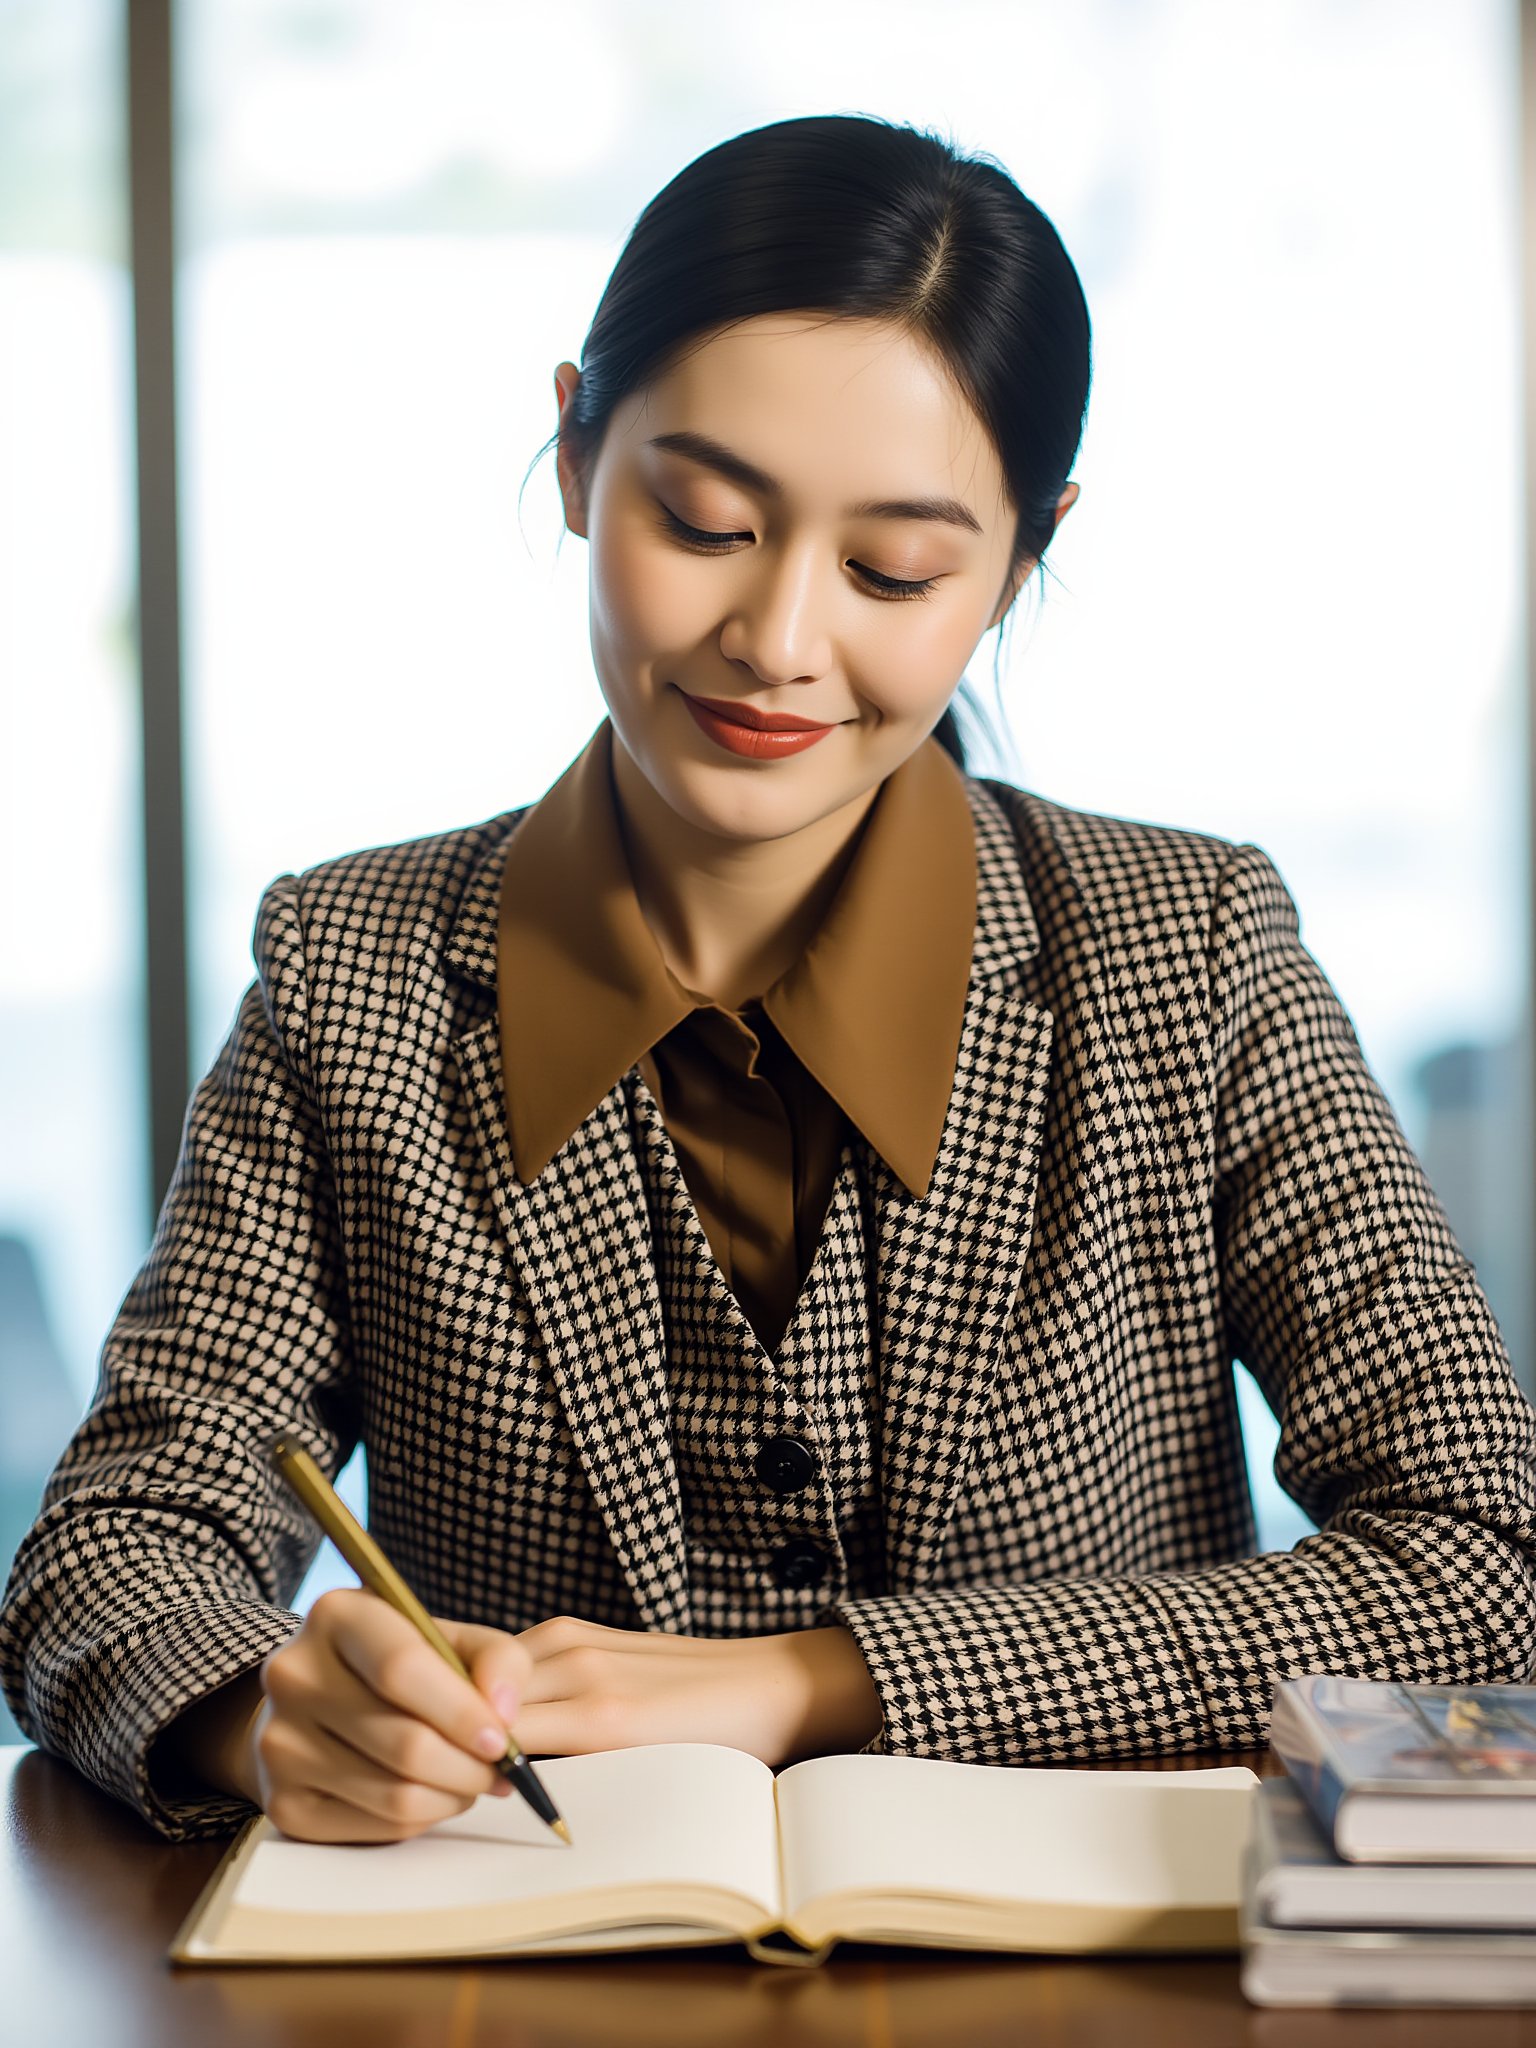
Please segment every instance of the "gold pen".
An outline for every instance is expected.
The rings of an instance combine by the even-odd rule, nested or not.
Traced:
[[[457,1673],[473,1684],[469,1671],[428,1612],[328,1482],[315,1460],[290,1436],[276,1438],[271,1453],[275,1468],[364,1584],[413,1624],[431,1647]],[[509,1734],[506,1754],[494,1766],[520,1793],[538,1817],[569,1846],[570,1831],[515,1738]]]

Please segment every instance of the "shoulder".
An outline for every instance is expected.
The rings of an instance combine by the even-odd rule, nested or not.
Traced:
[[[1082,925],[1113,939],[1153,941],[1208,936],[1223,898],[1241,877],[1278,879],[1267,857],[1257,847],[1196,830],[1070,808],[1000,780],[969,778],[981,863],[1016,867],[1044,936],[1050,929]]]
[[[1123,1047],[1142,1045],[1151,1059],[1210,1035],[1224,1044],[1248,1012],[1261,986],[1273,985],[1304,1005],[1331,995],[1302,943],[1297,909],[1272,861],[1258,846],[1204,832],[1073,809],[1002,782],[977,779],[970,783],[977,834],[979,894],[985,918],[1035,932],[1037,973],[1062,1002],[1084,995],[1101,1002]]]
[[[1015,902],[1038,936],[1031,969],[1035,986],[1060,1020],[1095,1015],[1110,1036],[1123,1084],[1142,1097],[1148,1128],[1161,1128],[1170,1097],[1193,1102],[1223,1067],[1261,1004],[1277,1032],[1298,1045],[1337,1032],[1342,1013],[1330,987],[1301,944],[1296,908],[1271,860],[1259,847],[1213,834],[1071,809],[1002,782],[973,783],[980,897],[991,906]]]
[[[298,872],[280,876],[265,890],[256,920],[256,953],[262,968],[293,952],[301,953],[309,979],[337,972],[378,974],[410,958],[439,958],[467,925],[480,943],[493,945],[499,877],[506,844],[525,811],[519,808],[462,828],[350,852]]]

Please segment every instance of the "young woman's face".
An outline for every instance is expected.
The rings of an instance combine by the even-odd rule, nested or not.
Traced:
[[[561,480],[568,525],[590,541],[590,628],[595,667],[618,740],[664,803],[694,827],[733,839],[778,839],[860,802],[919,746],[940,718],[983,632],[1003,614],[1015,586],[1005,588],[1015,519],[997,456],[981,423],[932,356],[904,332],[882,323],[812,315],[761,316],[717,334],[613,413],[592,471],[583,481],[561,454]],[[819,736],[775,739],[751,730],[750,713],[816,726]],[[555,373],[562,410],[578,378],[568,362]]]

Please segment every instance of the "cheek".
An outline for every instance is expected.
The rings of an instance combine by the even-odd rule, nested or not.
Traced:
[[[931,599],[884,603],[862,636],[860,666],[866,686],[862,692],[889,718],[925,719],[950,696],[980,638],[971,608]]]
[[[674,551],[658,549],[621,525],[613,525],[594,538],[589,563],[592,620],[610,647],[636,659],[687,649],[707,622],[706,593],[698,576],[690,576],[691,562]]]

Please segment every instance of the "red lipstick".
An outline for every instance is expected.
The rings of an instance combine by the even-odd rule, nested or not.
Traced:
[[[837,728],[835,723],[820,723],[783,714],[769,714],[742,703],[693,697],[682,691],[686,705],[698,726],[723,749],[744,758],[765,760],[802,752]]]

